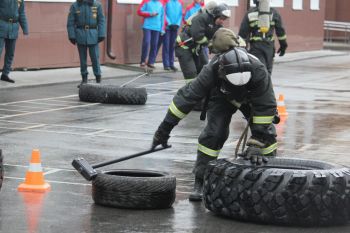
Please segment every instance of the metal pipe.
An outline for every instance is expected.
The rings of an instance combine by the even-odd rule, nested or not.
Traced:
[[[112,22],[113,16],[112,18],[113,10],[113,1],[115,0],[108,0],[107,7],[107,53],[108,57],[114,60],[116,57],[114,53],[113,54],[111,46],[112,40]]]

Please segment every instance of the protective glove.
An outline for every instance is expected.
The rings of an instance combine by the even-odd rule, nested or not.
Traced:
[[[262,150],[265,146],[265,144],[255,139],[252,139],[252,138],[248,140],[247,143],[248,148],[241,154],[239,156],[244,158],[246,160],[251,160],[249,161],[253,164],[260,165],[263,163],[267,163],[268,162],[268,158],[263,155]]]
[[[168,145],[168,140],[170,137],[170,133],[174,126],[167,122],[163,121],[158,128],[153,137],[153,140],[151,148],[152,150],[155,149],[158,145],[162,145],[163,147],[167,147]]]
[[[284,56],[286,50],[288,46],[287,42],[285,41],[287,40],[279,40],[280,47],[277,52],[279,55],[280,56]]]
[[[100,42],[104,41],[105,37],[98,37],[98,42]]]

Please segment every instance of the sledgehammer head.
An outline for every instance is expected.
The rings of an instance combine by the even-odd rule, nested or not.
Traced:
[[[72,161],[72,165],[86,180],[90,181],[97,175],[97,171],[83,158],[77,158]]]

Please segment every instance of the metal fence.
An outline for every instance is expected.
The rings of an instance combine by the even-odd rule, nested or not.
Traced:
[[[325,41],[329,42],[338,41],[344,41],[344,43],[349,43],[350,41],[350,22],[327,21],[326,21],[324,21],[324,29]]]

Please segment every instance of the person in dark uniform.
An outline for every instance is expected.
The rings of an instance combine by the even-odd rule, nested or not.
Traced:
[[[102,42],[105,38],[105,20],[101,3],[100,3],[95,0],[78,0],[71,5],[68,17],[67,24],[68,36],[70,41],[73,45],[77,44],[80,60],[80,67],[82,79],[81,85],[87,83],[88,78],[87,61],[87,51],[88,49],[91,60],[94,74],[96,79],[96,83],[101,83],[101,73],[99,59],[99,47],[98,43]]]
[[[208,65],[204,66],[198,77],[180,89],[174,97],[165,117],[159,126],[153,137],[152,149],[159,145],[166,146],[172,130],[193,108],[199,100],[206,96],[210,93],[210,99],[208,104],[207,117],[207,123],[199,137],[196,163],[193,171],[195,176],[194,190],[188,198],[192,201],[198,201],[202,200],[203,177],[208,162],[217,158],[223,146],[229,135],[229,127],[232,115],[238,110],[241,111],[249,123],[252,136],[247,141],[247,149],[240,155],[255,164],[260,164],[266,162],[266,158],[270,156],[275,156],[277,147],[276,138],[276,131],[273,123],[277,117],[276,101],[271,80],[265,66],[254,56],[246,52],[245,48],[239,46],[245,46],[245,42],[228,29],[220,28],[213,37],[212,52],[217,54],[212,59]]]
[[[249,52],[259,58],[260,61],[266,65],[267,69],[270,74],[272,73],[273,63],[273,59],[275,55],[274,32],[275,32],[279,41],[280,47],[277,52],[279,56],[283,56],[288,46],[286,39],[286,35],[285,30],[283,26],[282,19],[280,15],[276,9],[270,7],[271,16],[270,27],[268,31],[264,36],[258,25],[259,8],[258,8],[260,0],[253,0],[257,7],[252,7],[246,14],[243,19],[240,26],[239,35],[248,42],[250,47]]]
[[[5,55],[4,64],[1,77],[0,79],[7,82],[14,83],[15,81],[9,78],[9,73],[10,73],[15,51],[16,41],[18,37],[19,25],[21,26],[24,35],[28,35],[28,26],[26,17],[25,13],[25,9],[24,0],[1,0],[0,3],[0,57],[5,46]]]
[[[183,29],[183,30],[178,36],[176,40],[175,54],[178,59],[184,78],[186,82],[191,82],[199,73],[204,65],[208,63],[208,59],[205,52],[202,48],[206,46],[216,31],[221,27],[225,20],[229,18],[231,14],[231,12],[227,5],[222,3],[218,5],[213,9],[211,13],[207,11],[202,13],[198,14],[192,18],[191,22],[187,21],[187,25]]]

